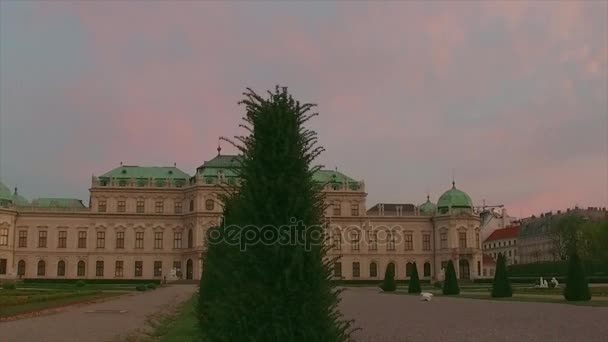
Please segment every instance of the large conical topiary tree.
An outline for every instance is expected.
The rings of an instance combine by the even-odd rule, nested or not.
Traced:
[[[416,294],[421,293],[421,287],[419,277],[418,275],[416,263],[414,262],[412,267],[413,267],[412,273],[409,281],[408,292],[409,293],[414,293]]]
[[[206,251],[203,255],[203,270],[200,286],[198,314],[203,341],[328,341],[350,341],[351,322],[344,321],[338,310],[339,294],[331,285],[332,271],[324,236],[323,217],[325,208],[322,186],[313,181],[313,175],[320,168],[310,166],[314,159],[322,152],[322,148],[316,146],[316,134],[303,126],[314,114],[309,114],[312,104],[301,104],[293,99],[286,88],[278,88],[265,99],[248,89],[242,102],[246,108],[245,122],[246,136],[236,138],[235,146],[241,152],[240,167],[235,170],[240,179],[236,186],[223,186],[224,217],[221,226],[208,230]]]
[[[492,291],[491,295],[495,298],[508,297],[512,297],[512,289],[510,281],[508,277],[507,271],[506,260],[505,256],[501,253],[499,253],[496,266],[496,271],[493,283]]]
[[[591,294],[581,261],[577,253],[570,254],[566,282],[566,286],[564,290],[564,296],[567,301],[589,301],[591,298]]]
[[[460,292],[455,270],[452,260],[449,260],[445,274],[445,279],[443,285],[442,291],[444,295],[458,295]]]
[[[390,263],[389,263],[386,268],[384,279],[380,286],[381,289],[386,292],[392,292],[396,290],[395,273],[394,275],[395,269],[394,264]]]

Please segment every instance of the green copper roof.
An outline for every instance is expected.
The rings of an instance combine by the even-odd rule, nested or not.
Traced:
[[[359,183],[351,178],[338,171],[328,170],[318,170],[313,176],[313,180],[320,183],[329,183],[334,182],[341,183],[345,182],[350,183]]]
[[[11,203],[13,199],[13,195],[10,189],[5,185],[1,182],[0,183],[0,200],[11,201]]]
[[[428,195],[427,197],[427,201],[419,206],[420,212],[422,215],[431,216],[435,214],[436,210],[436,205],[430,201],[430,197]]]
[[[190,176],[176,167],[150,167],[128,166],[121,166],[100,176],[99,178],[121,178],[128,179],[133,178],[150,179],[148,178],[157,179],[189,179]]]
[[[33,202],[30,204],[35,207],[50,208],[85,208],[85,206],[80,199],[66,198],[38,198],[31,201]]]
[[[437,209],[446,208],[472,208],[473,206],[471,198],[464,192],[456,188],[453,182],[453,187],[449,190],[442,194],[437,203]]]

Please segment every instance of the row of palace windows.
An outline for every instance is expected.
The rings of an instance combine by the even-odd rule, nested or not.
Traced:
[[[373,231],[368,231],[368,250],[373,251],[378,251],[378,245],[377,232]],[[386,250],[391,251],[395,251],[396,237],[395,232],[387,231]],[[360,250],[360,234],[357,232],[351,232],[350,246],[352,251],[356,251]],[[431,251],[431,234],[422,234],[422,251]],[[404,234],[404,250],[409,251],[414,250],[413,245],[413,234]],[[342,250],[342,234],[339,232],[334,233],[333,244],[335,250]],[[442,232],[440,235],[440,249],[448,249],[448,236],[447,232]],[[467,232],[459,232],[459,248],[467,248]],[[479,232],[476,232],[476,246],[479,246]]]
[[[342,216],[342,209],[341,202],[339,201],[333,201],[331,205],[332,211],[332,215],[335,216]],[[360,211],[359,204],[357,203],[351,203],[350,207],[351,211],[351,216],[358,216],[360,215]]]
[[[361,266],[359,262],[352,262],[352,277],[357,278],[361,277]],[[369,277],[372,278],[378,277],[378,266],[376,262],[371,262],[369,265]],[[342,262],[335,262],[333,272],[335,277],[342,277]],[[423,277],[431,277],[431,265],[429,262],[425,262],[423,266]],[[406,277],[410,277],[413,273],[414,267],[414,263],[410,262],[406,264]],[[386,266],[394,271],[395,267],[394,263],[390,263]]]
[[[124,277],[124,261],[115,261],[114,276],[117,277]],[[105,262],[100,260],[95,262],[95,276],[102,277],[104,276],[105,268]],[[46,263],[43,259],[37,262],[37,276],[47,276]],[[76,273],[78,277],[84,277],[86,274],[86,263],[82,260],[77,263]],[[59,276],[66,276],[66,262],[62,260],[57,262],[56,275]],[[134,261],[134,276],[139,277],[143,276],[143,261]],[[153,266],[153,271],[154,277],[162,277],[162,261],[154,261]],[[26,264],[24,260],[19,260],[17,268],[17,275],[24,276],[26,271]],[[181,273],[181,261],[173,261],[173,267],[178,273]],[[0,262],[0,274],[6,274],[6,259],[0,259],[5,261],[1,264]],[[4,264],[4,268],[1,267]]]
[[[497,243],[488,243],[484,244],[484,249],[495,248],[500,247],[504,247],[511,246],[511,245],[515,246],[517,241],[515,240],[511,240],[507,241],[500,241]]]
[[[161,214],[165,212],[165,202],[161,200],[155,202],[154,213]],[[142,199],[137,199],[135,213],[145,213],[145,201]],[[117,202],[117,212],[122,213],[126,212],[126,199],[119,199]],[[107,200],[103,199],[98,200],[98,212],[107,212]],[[183,201],[174,201],[174,213],[179,214],[183,213]],[[215,201],[212,199],[207,199],[205,202],[205,209],[208,211],[213,211],[215,208]],[[189,205],[189,211],[192,212],[194,211],[194,200],[190,200]]]
[[[57,237],[57,248],[67,248],[67,243],[68,231],[64,230],[59,230]],[[121,249],[125,248],[125,231],[115,231],[115,249]],[[106,231],[98,231],[96,234],[96,243],[95,248],[102,249],[106,248]],[[18,230],[18,247],[23,248],[27,248],[28,238],[28,230]],[[164,236],[163,232],[153,232],[154,240],[154,249],[164,249]],[[48,248],[47,230],[40,230],[38,233],[38,248]],[[78,231],[77,240],[77,248],[87,248],[87,231]],[[179,249],[183,248],[182,244],[183,236],[183,232],[174,232],[173,237],[173,249]],[[144,232],[135,232],[135,240],[134,249],[144,249]],[[192,229],[189,229],[187,239],[187,248],[193,248],[193,234]],[[6,229],[6,235],[8,238],[8,229]],[[4,227],[1,233],[4,233]]]

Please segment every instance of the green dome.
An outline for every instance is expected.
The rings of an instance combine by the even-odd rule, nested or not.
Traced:
[[[430,216],[434,215],[436,211],[436,205],[430,201],[430,199],[428,195],[427,196],[427,201],[419,206],[420,213],[421,215]]]
[[[472,201],[468,194],[460,190],[455,187],[455,183],[453,183],[453,187],[449,190],[442,194],[438,201],[437,206],[438,209],[457,208],[468,208],[472,209],[473,205]]]

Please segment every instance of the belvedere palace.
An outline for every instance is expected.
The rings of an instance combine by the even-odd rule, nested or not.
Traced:
[[[206,230],[220,222],[223,207],[217,196],[223,184],[237,184],[238,156],[219,154],[205,163],[191,176],[176,167],[143,167],[123,165],[91,180],[89,207],[77,199],[59,198],[40,198],[29,201],[0,182],[0,278],[131,279],[157,279],[170,281],[180,279],[200,279]],[[335,170],[319,170],[314,180],[322,184],[327,201],[326,218],[331,247],[330,256],[341,256],[334,268],[335,279],[358,280],[382,279],[387,265],[394,267],[397,280],[409,277],[415,262],[421,279],[439,279],[449,259],[453,260],[458,277],[462,279],[479,278],[482,272],[482,253],[480,241],[480,219],[469,196],[452,184],[434,204],[429,197],[421,205],[381,203],[367,209],[365,184]]]

